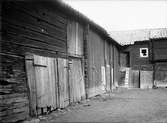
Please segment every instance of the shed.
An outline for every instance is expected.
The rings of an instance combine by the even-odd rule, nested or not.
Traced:
[[[1,12],[0,16],[1,20],[1,29],[0,42],[1,46],[0,55],[1,70],[0,75],[0,118],[1,116],[0,122],[14,122],[26,119],[30,116],[37,116],[59,108],[64,108],[70,104],[110,90],[118,85],[120,60],[119,57],[121,46],[114,40],[110,37],[104,29],[83,15],[60,1],[48,0],[50,1],[28,1],[1,1]]]

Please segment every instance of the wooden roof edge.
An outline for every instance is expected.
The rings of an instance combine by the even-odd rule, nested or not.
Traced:
[[[97,24],[93,21],[87,17],[83,14],[73,8],[72,7],[61,0],[0,0],[2,1],[6,1],[4,2],[8,1],[21,2],[38,2],[36,3],[40,2],[38,3],[42,2],[40,3],[45,2],[50,3],[49,6],[54,9],[54,8],[59,10],[63,13],[69,17],[71,17],[80,22],[85,24],[89,24],[90,28],[91,28],[96,32],[101,34],[101,36],[105,39],[103,40],[108,40],[110,42],[114,43],[117,47],[121,47],[122,45],[120,44],[111,37],[105,29],[101,26]],[[48,5],[47,3],[46,5]]]

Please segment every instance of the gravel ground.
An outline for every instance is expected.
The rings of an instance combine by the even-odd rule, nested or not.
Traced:
[[[81,103],[70,106],[63,110],[55,111],[48,115],[42,116],[39,117],[40,121],[40,123],[45,123],[66,122],[114,122],[131,123],[138,122],[136,123],[159,122],[165,122],[167,123],[167,89],[165,88],[159,88],[157,89],[144,89],[146,90],[136,89],[126,90],[113,92],[110,96],[107,94],[99,95]]]

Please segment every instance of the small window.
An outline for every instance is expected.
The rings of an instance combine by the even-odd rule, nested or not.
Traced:
[[[148,48],[140,48],[140,57],[148,57]]]

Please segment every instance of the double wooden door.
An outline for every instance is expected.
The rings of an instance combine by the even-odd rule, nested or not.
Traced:
[[[68,67],[67,59],[59,58],[52,58],[34,55],[27,55],[26,58],[26,67],[27,73],[28,85],[30,92],[30,111],[32,115],[45,113],[45,112],[58,108],[62,108],[66,107],[69,104],[68,81],[67,77],[68,69],[67,65]]]
[[[73,102],[77,102],[84,98],[85,98],[85,94],[84,75],[83,68],[82,66],[81,59],[72,59],[68,61],[67,59],[61,58],[52,58],[29,54],[30,55],[26,55],[26,68],[27,74],[28,84],[30,95],[30,109],[31,115],[42,114],[51,110],[58,108],[63,108]]]

